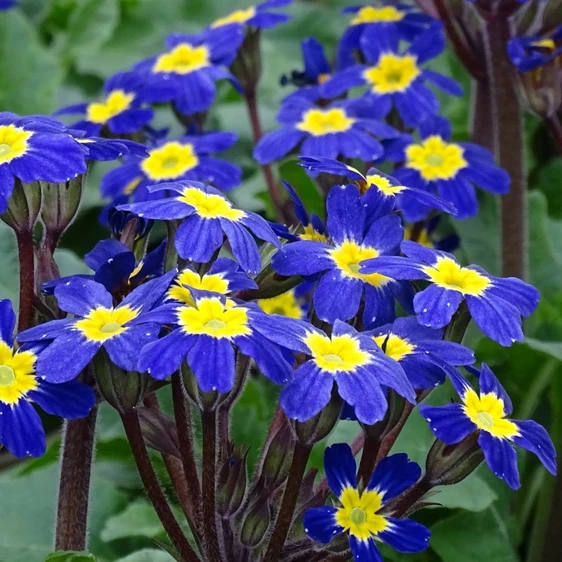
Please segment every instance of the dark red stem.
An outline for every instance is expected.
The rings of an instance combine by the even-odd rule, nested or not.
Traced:
[[[18,250],[19,264],[20,269],[19,274],[20,281],[19,294],[19,312],[18,331],[22,331],[33,326],[35,287],[35,255],[33,233],[31,229],[15,229]]]

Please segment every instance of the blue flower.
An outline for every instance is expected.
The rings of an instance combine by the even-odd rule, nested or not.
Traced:
[[[140,217],[165,220],[185,219],[177,230],[175,244],[180,258],[201,263],[208,262],[216,251],[222,246],[224,235],[228,239],[233,253],[243,269],[249,273],[257,273],[261,267],[261,261],[257,245],[250,232],[259,238],[280,247],[278,239],[265,219],[256,214],[234,208],[229,200],[216,189],[197,182],[185,181],[162,184],[148,188],[150,192],[163,191],[173,192],[175,196],[162,199],[119,206],[118,209],[136,212]]]
[[[447,252],[454,252],[459,248],[460,242],[460,238],[458,234],[454,232],[441,237],[437,231],[441,218],[439,214],[422,223],[419,230],[420,222],[413,225],[406,225],[404,239],[417,242],[428,248],[433,248]]]
[[[562,54],[562,47],[557,45],[562,37],[562,26],[558,26],[553,33],[549,33],[548,36],[541,36],[535,35],[518,37],[509,40],[507,46],[508,54],[512,63],[515,65],[520,72],[528,72],[549,64]]]
[[[293,70],[288,78],[284,74],[281,78],[281,85],[293,84],[299,89],[285,98],[285,102],[295,97],[303,96],[311,100],[319,99],[321,96],[320,86],[330,79],[332,72],[332,67],[326,56],[324,49],[321,43],[314,38],[310,37],[301,42],[301,47],[304,63],[304,71]]]
[[[401,210],[404,206],[421,205],[455,215],[456,211],[453,205],[426,191],[402,185],[394,178],[374,168],[370,168],[365,176],[355,168],[336,160],[325,158],[301,157],[300,163],[312,177],[317,177],[321,172],[343,177],[357,185],[362,195],[362,201],[367,209],[367,214],[373,217],[390,213],[394,210]]]
[[[9,300],[0,300],[0,444],[4,445],[14,456],[22,458],[28,455],[39,457],[45,452],[46,446],[45,435],[41,420],[31,403],[36,404],[47,413],[69,419],[85,417],[94,406],[96,401],[95,394],[87,385],[74,381],[56,385],[45,381],[35,374],[35,365],[42,346],[26,346],[17,350],[13,349],[14,342],[13,335],[16,318]]]
[[[120,72],[108,79],[104,86],[104,96],[102,100],[90,103],[82,103],[64,107],[58,111],[56,115],[77,114],[84,114],[84,119],[72,125],[75,129],[83,130],[89,136],[98,136],[102,131],[116,135],[125,135],[137,132],[150,122],[153,117],[153,110],[142,106],[147,101],[143,95],[143,76],[136,72]]]
[[[162,275],[164,271],[164,262],[166,247],[166,240],[137,263],[136,255],[119,241],[111,239],[99,241],[93,250],[84,256],[84,263],[94,271],[94,275],[76,275],[60,278],[43,284],[41,288],[42,293],[46,295],[54,295],[56,287],[63,285],[75,278],[90,279],[102,285],[111,293],[122,295],[127,294],[139,285],[149,279]]]
[[[63,183],[85,172],[87,150],[74,139],[63,124],[53,119],[35,116],[21,117],[9,112],[0,112],[0,215],[6,211],[9,199],[13,190],[16,178],[25,183],[29,183],[39,180],[55,183]]]
[[[181,113],[189,115],[207,110],[213,103],[216,93],[216,81],[224,78],[234,81],[233,77],[226,68],[232,63],[244,38],[243,26],[231,24],[208,30],[197,35],[171,34],[166,41],[169,52],[142,61],[134,68],[144,74],[145,80],[143,92],[149,102],[162,102],[173,101],[176,107]]]
[[[457,210],[457,218],[462,219],[476,215],[479,209],[474,185],[496,194],[504,194],[509,191],[510,179],[506,171],[495,165],[492,153],[479,145],[466,142],[450,142],[451,134],[450,123],[443,117],[428,116],[420,125],[420,143],[408,135],[386,143],[385,158],[392,161],[401,162],[401,166],[393,172],[395,178],[406,185],[438,194],[444,200],[452,204]],[[423,220],[431,208],[414,202],[403,206],[405,217],[410,221]]]
[[[305,531],[312,539],[325,544],[329,543],[334,536],[345,533],[349,536],[349,543],[355,562],[382,562],[382,557],[377,545],[380,541],[403,553],[415,553],[424,551],[429,545],[430,531],[422,525],[412,520],[392,517],[384,513],[383,509],[386,504],[416,483],[421,475],[421,469],[416,463],[409,461],[407,454],[394,454],[382,460],[377,466],[366,488],[361,490],[358,484],[356,474],[356,464],[350,447],[346,444],[335,444],[325,450],[324,457],[324,466],[330,489],[339,500],[339,506],[325,506],[309,509],[305,512],[303,522]]]
[[[427,421],[437,438],[449,445],[458,443],[471,434],[478,431],[478,442],[483,451],[486,462],[497,477],[504,480],[511,488],[516,489],[520,486],[516,452],[513,445],[517,445],[534,453],[550,473],[556,474],[556,452],[551,440],[544,428],[532,420],[521,421],[506,419],[513,411],[511,400],[502,386],[489,367],[483,363],[479,377],[480,392],[478,394],[459,373],[454,370],[448,374],[462,402],[450,404],[442,407],[420,406],[420,412]]]
[[[106,225],[118,240],[125,229],[133,219],[136,223],[136,234],[135,239],[139,240],[147,236],[154,224],[153,220],[142,218],[135,214],[129,211],[124,211],[117,209],[115,205],[107,207],[103,217],[105,220],[101,223]],[[116,204],[126,204],[126,197],[116,199]]]
[[[269,315],[265,319],[261,318],[255,320],[255,328],[272,341],[286,348],[305,354],[309,358],[297,368],[291,380],[281,391],[280,404],[288,417],[305,422],[321,411],[330,401],[334,383],[341,398],[355,409],[355,414],[360,421],[371,425],[384,418],[387,408],[387,401],[383,387],[391,388],[414,404],[416,395],[404,372],[396,363],[384,354],[371,338],[363,335],[347,324],[336,319],[330,336],[308,323],[283,316]],[[270,318],[275,318],[275,323],[270,322]]]
[[[17,0],[0,0],[0,10],[7,10],[12,8],[17,5]]]
[[[147,147],[139,143],[124,139],[110,139],[99,137],[85,137],[83,131],[75,130],[70,130],[70,132],[77,142],[88,150],[87,159],[94,161],[110,161],[115,160],[122,156],[127,155],[143,156],[147,154]]]
[[[369,332],[363,332],[364,335],[370,335],[384,353],[400,365],[414,388],[419,389],[431,388],[444,382],[446,373],[443,365],[471,365],[475,360],[473,351],[459,344],[443,340],[443,331],[420,325],[415,317],[403,317],[395,320],[393,324],[384,325]]]
[[[407,310],[411,310],[412,289],[410,283],[403,283],[383,275],[365,275],[359,271],[359,263],[372,257],[398,253],[400,243],[404,235],[398,215],[377,216],[375,221],[368,216],[358,188],[353,185],[333,187],[327,197],[328,230],[331,243],[310,239],[287,244],[272,258],[272,268],[281,275],[320,276],[314,295],[315,313],[323,320],[332,323],[337,319],[348,320],[357,314],[364,294],[363,322],[367,326],[388,323],[395,318],[395,297]]]
[[[200,274],[193,268],[188,266],[179,273],[167,293],[167,301],[172,300],[193,306],[195,301],[192,295],[192,290],[211,292],[223,295],[230,295],[234,292],[244,290],[257,289],[258,285],[244,272],[236,262],[228,258],[217,258],[206,273]]]
[[[112,170],[105,175],[101,183],[101,194],[114,199],[122,195],[131,196],[137,201],[142,201],[156,197],[161,194],[152,195],[145,187],[166,182],[185,180],[194,180],[209,183],[222,190],[228,190],[240,184],[242,172],[238,166],[212,157],[213,153],[223,151],[231,147],[238,138],[234,133],[226,132],[205,133],[199,136],[185,136],[175,140],[163,140],[148,150],[148,154],[128,157],[122,166]]]
[[[440,251],[430,249],[410,241],[404,241],[401,246],[402,252],[409,257],[387,256],[371,259],[363,262],[360,271],[364,274],[378,273],[402,280],[428,280],[430,285],[415,295],[413,305],[419,321],[422,325],[434,328],[441,328],[447,325],[464,299],[472,318],[485,335],[505,346],[509,346],[524,339],[521,324],[521,316],[526,317],[532,314],[537,307],[540,296],[539,292],[533,287],[516,278],[499,278],[490,275],[480,267],[474,265],[462,267],[453,255]]]
[[[323,98],[336,98],[356,86],[368,86],[367,92],[363,95],[379,107],[380,114],[387,115],[394,106],[405,124],[410,127],[417,126],[425,116],[439,112],[439,102],[433,92],[424,83],[429,82],[451,95],[459,96],[463,95],[463,89],[456,81],[432,70],[424,69],[421,65],[440,54],[445,48],[445,37],[441,23],[436,22],[423,32],[402,52],[399,46],[398,37],[389,37],[381,34],[375,27],[364,32],[361,39],[361,47],[367,64],[357,64],[340,71],[324,84],[320,90]]]
[[[383,156],[383,146],[373,137],[386,138],[394,138],[399,134],[395,129],[378,120],[382,115],[363,100],[340,100],[323,107],[317,106],[313,102],[302,97],[292,97],[282,107],[276,119],[284,126],[279,130],[267,133],[259,142],[254,151],[254,157],[259,163],[264,164],[281,158],[300,145],[299,152],[305,156],[322,156],[334,159],[341,155],[350,158],[359,158],[365,161],[371,161]],[[367,108],[369,116],[364,118]]]
[[[349,27],[341,37],[338,47],[338,67],[343,68],[354,63],[354,51],[360,50],[362,37],[365,32],[374,33],[388,38],[393,42],[402,39],[409,42],[414,40],[416,36],[437,20],[420,12],[408,5],[390,0],[385,0],[378,6],[353,6],[342,9],[343,14],[354,14]]]
[[[38,358],[37,371],[39,378],[56,383],[65,382],[75,378],[90,362],[103,346],[114,364],[127,371],[136,371],[140,350],[159,336],[160,325],[151,320],[149,311],[164,295],[175,273],[171,271],[165,275],[147,282],[130,293],[116,307],[110,293],[100,284],[88,279],[74,278],[55,288],[55,296],[61,309],[75,317],[52,321],[29,329],[18,335],[18,341],[50,343]]]
[[[287,15],[268,11],[272,9],[284,7],[290,4],[293,0],[268,0],[244,9],[240,9],[235,11],[224,17],[219,18],[212,23],[210,27],[213,29],[222,27],[226,25],[237,24],[242,27],[247,26],[260,29],[270,28],[286,22],[291,18]]]
[[[175,326],[169,334],[143,348],[138,366],[140,372],[148,372],[153,378],[164,379],[179,369],[185,360],[203,391],[229,392],[233,387],[235,376],[235,348],[245,355],[254,359],[263,374],[278,384],[286,382],[292,373],[288,354],[257,331],[255,327],[257,319],[262,319],[261,324],[269,326],[269,330],[276,330],[276,317],[265,315],[256,305],[237,302],[220,294],[192,290],[193,304],[166,304],[155,310],[152,317],[160,323]]]

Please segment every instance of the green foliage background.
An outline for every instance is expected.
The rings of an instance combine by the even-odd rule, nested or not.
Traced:
[[[196,32],[217,17],[247,4],[242,0],[23,0],[18,9],[0,13],[0,109],[25,114],[50,113],[58,107],[96,97],[107,77],[162,49],[163,40],[170,31]],[[531,117],[527,123],[529,153],[530,279],[544,294],[538,312],[527,323],[528,340],[508,350],[482,338],[476,329],[469,329],[468,342],[501,376],[515,402],[515,417],[532,417],[548,428],[560,452],[562,445],[562,252],[562,198],[559,194],[562,158],[555,156],[544,129]],[[531,457],[521,454],[520,461],[524,486],[516,495],[483,467],[460,485],[443,491],[433,499],[441,505],[420,513],[419,518],[433,530],[432,547],[427,553],[406,557],[413,562],[498,562],[537,561],[554,481]],[[109,408],[102,407],[93,484],[90,549],[98,562],[168,562],[173,559],[157,545],[164,536],[161,527],[143,495],[119,421]],[[0,455],[0,562],[93,562],[90,555],[50,555],[57,482],[57,458],[60,441],[55,420],[45,420],[50,429],[48,454],[41,459],[15,464],[4,454]],[[301,66],[299,42],[308,35],[316,36],[332,50],[347,21],[337,14],[344,0],[298,2],[288,10],[295,16],[290,23],[263,34],[264,75],[260,90],[260,108],[265,130],[273,129],[279,101],[287,92],[279,87],[279,76]],[[226,88],[211,115],[213,128],[236,131],[241,139],[227,156],[244,168],[244,184],[233,193],[234,200],[246,209],[266,212],[265,186],[251,156],[251,134],[240,98]],[[96,183],[111,165],[98,165],[91,172],[81,215],[68,232],[57,255],[63,274],[85,271],[80,257],[107,233],[96,223],[101,203]],[[499,274],[498,200],[484,196],[479,217],[452,225],[462,237],[461,259],[486,267],[492,274]],[[252,380],[236,409],[234,438],[251,446],[250,460],[254,462],[276,402],[276,389],[261,380]],[[470,83],[452,53],[444,53],[435,66],[465,83],[467,95],[461,100],[443,99],[443,111],[453,122],[456,137],[468,138]],[[0,298],[17,299],[17,261],[11,232],[0,226]],[[414,414],[396,446],[422,464],[433,438],[421,418]],[[321,210],[322,203],[314,186],[291,160],[279,167],[280,175],[293,181],[312,210]],[[357,432],[357,425],[342,421],[328,440],[332,442],[351,440]],[[157,110],[157,126],[176,126],[167,110]],[[444,404],[454,393],[445,385],[431,399]],[[321,466],[322,447],[314,455],[313,464]],[[401,561],[404,557],[388,552],[388,560]]]

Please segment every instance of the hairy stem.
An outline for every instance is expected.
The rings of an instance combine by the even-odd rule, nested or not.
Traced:
[[[282,222],[284,218],[283,205],[284,201],[270,165],[265,164],[261,166],[268,188],[269,193],[275,210],[276,219]],[[255,88],[245,92],[245,99],[250,119],[255,144],[260,140],[263,135],[257,102],[257,94]]]
[[[207,562],[224,562],[220,547],[218,532],[216,501],[217,452],[217,411],[202,411],[202,418],[203,442],[203,456],[202,463],[203,467],[202,478],[202,519],[203,525],[202,529],[205,539],[205,543],[207,558]]]
[[[499,165],[507,171],[511,178],[510,192],[502,197],[501,225],[502,255],[502,272],[504,276],[526,277],[527,247],[527,236],[526,183],[523,126],[523,109],[518,94],[515,70],[508,57],[506,49],[507,42],[512,36],[513,21],[500,14],[486,23],[486,48],[488,75],[491,80],[493,122],[495,133],[495,150]]]
[[[143,438],[138,416],[135,409],[121,414],[122,422],[130,444],[140,477],[146,492],[171,542],[184,562],[200,562],[199,558],[189,543],[175,517],[155,473]]]
[[[31,229],[15,229],[18,250],[19,268],[19,310],[18,331],[22,331],[29,328],[33,325],[35,288],[35,255],[33,233]]]
[[[283,496],[280,509],[278,513],[272,535],[266,552],[262,562],[277,562],[282,552],[291,527],[301,485],[305,473],[306,467],[312,448],[310,445],[303,445],[297,441],[295,444],[291,466]]]
[[[489,80],[472,80],[470,127],[472,141],[486,148],[494,153],[494,139],[493,130],[491,89]]]
[[[85,550],[87,546],[87,530],[90,486],[92,463],[94,455],[95,431],[97,416],[97,405],[90,412],[86,418],[65,421],[62,442],[62,456],[60,464],[60,475],[55,538],[55,550],[66,551],[74,550],[79,551]]]

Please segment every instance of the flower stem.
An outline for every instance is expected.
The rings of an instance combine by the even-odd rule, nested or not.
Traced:
[[[140,476],[146,492],[170,540],[180,556],[183,562],[200,562],[199,558],[189,543],[177,521],[170,507],[155,473],[142,435],[138,414],[135,409],[121,414],[122,422],[126,432]]]
[[[526,275],[527,248],[526,183],[523,126],[523,111],[517,88],[517,81],[514,68],[508,57],[506,48],[507,42],[513,35],[512,31],[513,21],[501,14],[496,14],[487,22],[485,28],[488,75],[491,81],[493,122],[495,134],[494,139],[495,151],[500,165],[507,171],[511,178],[511,191],[502,197],[501,227],[502,237],[502,275],[513,276],[524,279]]]
[[[306,467],[312,448],[310,445],[304,445],[297,441],[295,443],[292,461],[280,508],[268,547],[262,562],[277,562],[282,552],[291,527],[301,485],[305,473]]]
[[[264,175],[275,212],[277,221],[283,221],[284,217],[283,205],[284,201],[273,173],[271,166],[268,164],[263,164],[261,167]],[[244,95],[250,119],[255,144],[260,140],[263,135],[257,102],[257,96],[256,89],[252,88],[247,90]]]
[[[205,539],[207,562],[224,562],[220,547],[217,518],[216,498],[217,456],[217,411],[212,411],[203,411],[201,415],[202,419],[203,443],[203,455],[202,464],[203,468],[202,477],[202,518],[203,524],[202,529]]]
[[[19,276],[20,280],[19,293],[19,310],[18,331],[22,331],[31,327],[33,323],[34,310],[33,306],[35,295],[35,255],[33,233],[31,229],[24,228],[15,230],[18,250],[19,265],[20,267]]]
[[[555,143],[557,149],[562,155],[562,125],[556,113],[553,115],[544,119],[544,121]]]
[[[486,148],[494,153],[494,143],[492,113],[492,104],[490,83],[489,80],[474,80],[472,82],[471,105],[470,125],[471,137],[472,141]]]
[[[60,473],[55,540],[55,551],[81,551],[87,548],[87,532],[89,497],[92,464],[94,455],[95,431],[97,416],[97,406],[90,411],[87,417],[81,419],[69,420],[65,422],[62,441],[62,456],[60,464]]]

